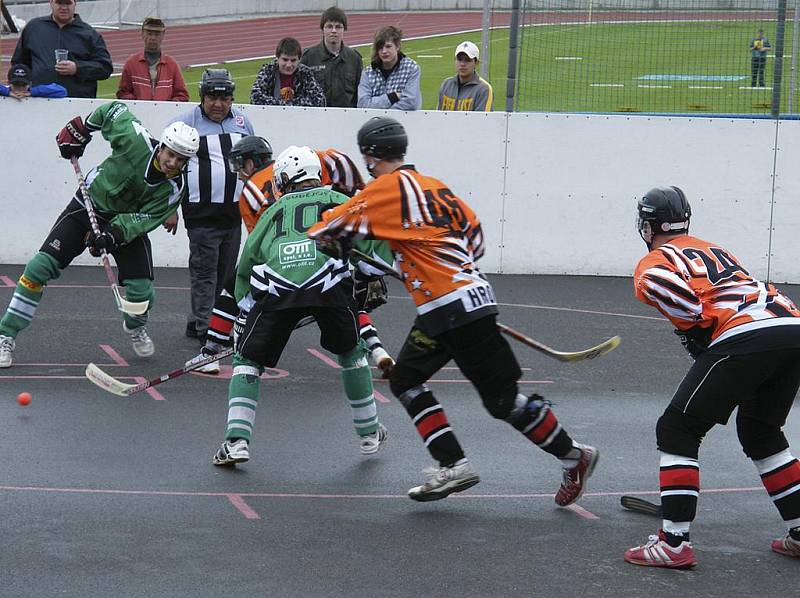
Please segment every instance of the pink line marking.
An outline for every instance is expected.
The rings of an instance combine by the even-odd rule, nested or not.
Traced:
[[[0,380],[7,380],[11,379],[20,380],[39,380],[48,379],[61,380],[82,379],[86,379],[85,376],[68,376],[46,375],[21,375],[23,376],[7,375],[9,376],[3,375],[5,376],[0,376]]]
[[[341,369],[338,363],[334,361],[326,355],[313,348],[307,348],[308,352],[322,361],[331,367],[337,369]]]
[[[259,514],[248,505],[244,500],[241,495],[235,494],[228,494],[226,496],[232,505],[244,515],[248,519],[260,519]]]
[[[586,519],[593,520],[601,519],[596,515],[582,507],[574,503],[568,506],[567,509]]]
[[[6,287],[15,288],[16,286],[15,282],[10,278],[8,276],[2,275],[4,276],[0,276],[0,281],[2,281]]]
[[[85,368],[89,363],[49,363],[18,362],[14,361],[14,367],[28,366],[29,367],[81,367]],[[118,367],[122,364],[115,363],[111,364],[105,363],[97,363],[96,365],[104,367]]]
[[[373,393],[376,400],[382,403],[390,403],[390,400],[377,390],[373,389]]]
[[[109,345],[101,344],[100,347],[117,365],[124,366],[129,366],[128,362],[121,356]]]
[[[152,387],[149,387],[144,391],[155,400],[166,401],[165,396],[161,395],[159,391]],[[147,379],[143,377],[134,377],[133,380],[138,384],[142,383],[147,382]]]

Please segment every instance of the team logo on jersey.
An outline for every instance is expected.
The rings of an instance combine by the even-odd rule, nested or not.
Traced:
[[[242,127],[244,126],[244,117],[241,115],[236,115],[235,118],[235,122],[237,126]]]
[[[279,263],[283,266],[291,267],[300,265],[304,262],[312,261],[316,259],[316,245],[310,238],[302,241],[282,243],[279,244]]]
[[[55,239],[49,243],[49,246],[56,250],[56,251],[60,251],[61,247],[61,242],[59,239]]]

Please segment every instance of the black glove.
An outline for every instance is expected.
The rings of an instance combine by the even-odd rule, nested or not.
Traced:
[[[678,336],[681,343],[688,353],[695,359],[703,352],[707,350],[711,340],[712,332],[712,328],[703,328],[696,326],[684,331],[676,329],[674,333]]]
[[[57,135],[56,140],[62,157],[69,160],[73,157],[80,157],[83,155],[85,148],[91,140],[91,132],[85,125],[82,119],[78,116],[69,121],[61,130]]]
[[[245,327],[247,318],[249,312],[240,312],[240,313],[234,322],[233,331],[234,346],[237,347],[239,339],[244,332]]]
[[[112,253],[118,248],[119,243],[112,229],[97,234],[91,233],[88,234],[85,240],[85,245],[89,248],[90,254],[96,257],[101,257],[103,250],[107,253]]]
[[[316,247],[321,252],[336,259],[347,260],[351,245],[351,240],[344,238],[340,238],[333,240],[315,240]]]
[[[387,303],[388,290],[385,282],[384,277],[368,277],[356,270],[354,277],[354,295],[359,310],[369,312],[386,303]]]

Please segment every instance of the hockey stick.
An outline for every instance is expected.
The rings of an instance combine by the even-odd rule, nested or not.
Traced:
[[[176,378],[214,362],[228,357],[234,353],[235,349],[231,347],[191,364],[138,384],[125,383],[109,374],[93,363],[89,363],[85,371],[85,376],[93,383],[99,387],[113,394],[120,396],[129,396],[151,387]],[[298,322],[294,330],[301,328],[315,321],[314,316],[307,316]]]
[[[622,495],[620,501],[622,507],[631,511],[648,515],[659,517],[663,517],[662,506],[660,505],[644,499],[628,495]]]
[[[148,309],[149,305],[149,301],[139,302],[132,302],[125,299],[120,293],[113,270],[111,266],[107,252],[101,249],[101,259],[118,308],[122,312],[133,315],[140,315],[145,313]],[[93,233],[97,235],[101,234],[92,200],[82,174],[77,157],[73,156],[70,160],[76,175],[81,193],[84,199],[84,203]]]
[[[581,351],[571,352],[559,351],[523,334],[504,324],[498,322],[497,326],[501,332],[529,347],[559,361],[574,362],[592,359],[610,352],[620,344],[621,340],[620,336],[614,336],[595,346]],[[386,266],[360,251],[356,249],[351,249],[352,254],[369,265],[400,281],[404,280],[396,270]]]

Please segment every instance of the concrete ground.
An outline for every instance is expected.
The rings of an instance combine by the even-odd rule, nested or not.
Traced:
[[[73,267],[48,289],[33,325],[18,338],[14,367],[0,372],[0,520],[3,596],[367,596],[675,596],[796,595],[799,561],[771,553],[770,540],[784,533],[780,518],[761,486],[755,469],[740,451],[732,425],[712,429],[701,450],[703,492],[692,536],[701,564],[690,572],[652,570],[624,564],[621,553],[658,530],[659,520],[621,510],[618,497],[627,493],[658,500],[654,424],[689,364],[668,323],[633,299],[629,278],[493,276],[503,322],[558,349],[577,351],[619,333],[624,341],[616,351],[594,361],[566,365],[515,344],[524,371],[522,390],[540,392],[552,400],[559,419],[576,439],[600,448],[601,462],[578,509],[558,509],[551,499],[560,481],[559,463],[484,411],[476,394],[455,368],[443,369],[431,383],[482,480],[477,487],[439,502],[414,503],[405,491],[422,481],[421,468],[433,465],[404,410],[391,396],[385,381],[376,380],[380,415],[390,432],[389,446],[373,457],[361,457],[337,374],[320,349],[314,325],[296,332],[278,368],[263,382],[250,463],[229,471],[211,466],[211,457],[225,431],[227,376],[187,375],[126,399],[108,394],[83,378],[84,367],[91,360],[124,381],[151,378],[181,366],[200,346],[182,335],[188,303],[186,270],[158,270],[156,282],[158,296],[149,328],[158,352],[148,361],[134,355],[99,267]],[[385,344],[396,353],[413,319],[413,306],[397,283],[389,281],[391,301],[374,314]],[[21,266],[0,267],[0,305],[9,303]],[[795,410],[786,429],[798,452],[800,423]],[[23,390],[34,395],[30,406],[20,407],[14,399]],[[796,300],[800,287],[784,287]]]

